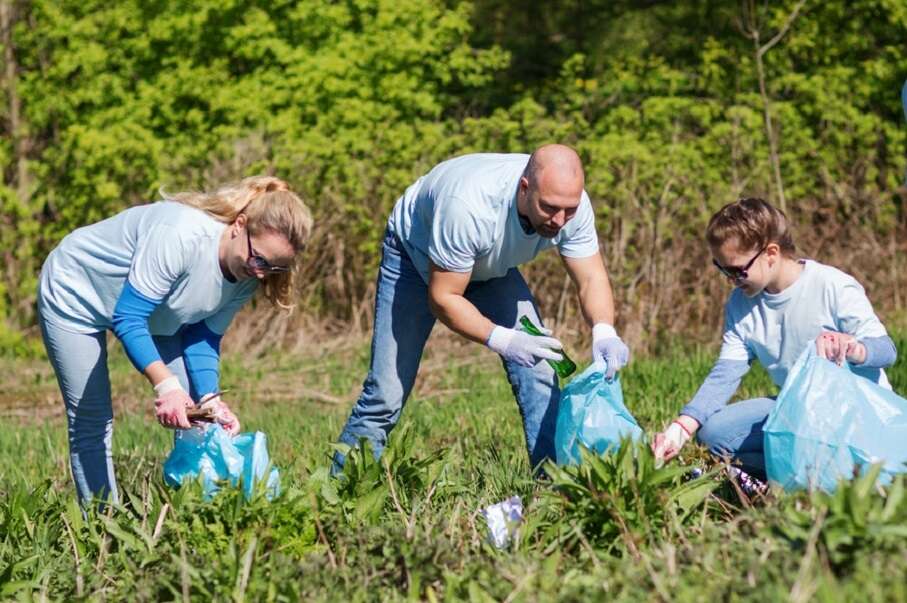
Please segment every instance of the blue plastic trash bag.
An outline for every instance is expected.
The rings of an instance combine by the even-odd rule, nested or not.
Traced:
[[[206,499],[210,499],[219,489],[218,481],[227,480],[236,487],[241,479],[246,499],[251,497],[258,482],[266,477],[266,495],[269,500],[280,493],[278,468],[269,468],[270,463],[265,434],[261,432],[245,433],[232,437],[217,423],[177,432],[174,447],[164,464],[164,476],[166,484],[177,488],[186,480],[195,481],[200,475]]]
[[[881,483],[887,483],[893,474],[907,471],[907,400],[865,378],[852,373],[847,365],[840,367],[830,361],[817,356],[814,344],[809,344],[791,370],[763,429],[767,476],[770,481],[788,490],[820,488],[831,493],[840,479],[850,479],[857,473],[864,473],[872,464],[882,463]]]
[[[601,362],[590,366],[567,385],[562,391],[557,419],[555,440],[556,460],[559,465],[576,464],[580,461],[580,444],[600,454],[609,449],[616,450],[622,438],[630,437],[636,442],[642,435],[642,430],[624,404],[619,377],[610,382],[605,379],[606,366]]]

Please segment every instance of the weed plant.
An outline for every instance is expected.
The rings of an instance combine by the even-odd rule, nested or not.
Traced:
[[[712,473],[690,479],[690,469],[681,465],[656,466],[654,458],[646,442],[636,444],[628,440],[615,452],[600,456],[586,449],[581,449],[581,463],[563,468],[550,463],[545,470],[551,478],[551,488],[540,490],[537,513],[546,519],[540,536],[542,541],[554,542],[563,550],[575,550],[584,545],[609,553],[630,553],[636,555],[642,545],[682,532],[683,526],[692,523],[698,514],[709,511],[709,495],[718,485]]]
[[[333,355],[268,357],[251,362],[228,356],[224,372],[246,429],[267,432],[272,458],[282,473],[282,494],[270,503],[260,494],[247,502],[238,489],[226,487],[208,503],[195,483],[174,491],[163,484],[160,467],[171,446],[171,434],[154,424],[144,387],[118,353],[112,354],[116,417],[113,451],[122,503],[82,515],[70,483],[64,419],[58,411],[41,420],[5,418],[0,439],[0,600],[107,600],[366,601],[379,600],[574,601],[606,598],[613,601],[792,600],[907,601],[907,480],[900,477],[884,488],[875,487],[872,474],[841,485],[834,494],[772,494],[754,501],[743,497],[724,480],[723,468],[694,444],[666,467],[657,467],[645,445],[624,444],[618,453],[599,457],[584,451],[581,466],[546,468],[548,478],[535,481],[528,466],[518,412],[494,357],[484,352],[433,365],[433,353],[383,457],[376,461],[368,447],[348,452],[346,470],[339,479],[329,476],[332,446],[353,400],[334,405],[329,400],[347,397],[365,371],[367,354],[358,349]],[[659,360],[634,360],[622,377],[627,405],[648,432],[661,427],[695,391],[711,363],[711,353],[678,350]],[[515,494],[523,498],[526,518],[518,537],[502,551],[491,546],[479,509]],[[6,374],[31,374],[23,400],[54,399],[55,384],[50,370],[9,363]],[[765,374],[754,370],[745,380],[740,396],[773,394]],[[896,391],[907,392],[906,340],[898,338],[901,360],[889,373]],[[291,395],[293,391],[319,390],[319,396]],[[700,478],[689,475],[693,466],[705,470]]]

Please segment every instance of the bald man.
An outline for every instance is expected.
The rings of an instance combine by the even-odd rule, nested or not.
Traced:
[[[577,289],[583,314],[593,331],[593,359],[607,361],[610,377],[626,363],[630,352],[615,332],[613,296],[606,271],[599,253],[593,210],[585,190],[582,164],[576,152],[564,145],[545,145],[531,154],[470,154],[442,162],[410,186],[396,204],[388,221],[378,276],[371,361],[362,392],[340,436],[340,442],[354,447],[363,438],[369,440],[377,457],[381,453],[411,391],[426,341],[436,319],[466,338],[489,347],[501,357],[521,413],[530,463],[534,467],[554,456],[554,434],[560,392],[554,371],[544,359],[560,359],[561,342],[551,337],[533,337],[519,329],[518,318],[527,314],[537,326],[543,324],[528,286],[517,268],[547,248],[555,247]],[[339,453],[334,456],[334,472],[341,469],[345,457]]]

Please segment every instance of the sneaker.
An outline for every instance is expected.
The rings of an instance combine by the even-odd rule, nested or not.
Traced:
[[[736,481],[740,488],[747,496],[751,498],[765,495],[768,491],[768,484],[738,468],[732,466],[727,469],[730,478]]]

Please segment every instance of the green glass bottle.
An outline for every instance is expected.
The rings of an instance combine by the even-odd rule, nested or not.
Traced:
[[[546,360],[555,371],[558,376],[563,379],[568,377],[576,371],[576,365],[567,355],[564,349],[559,350],[563,357],[560,361]],[[522,315],[519,320],[522,326],[524,331],[534,336],[543,336],[543,334],[532,322],[528,316]]]

